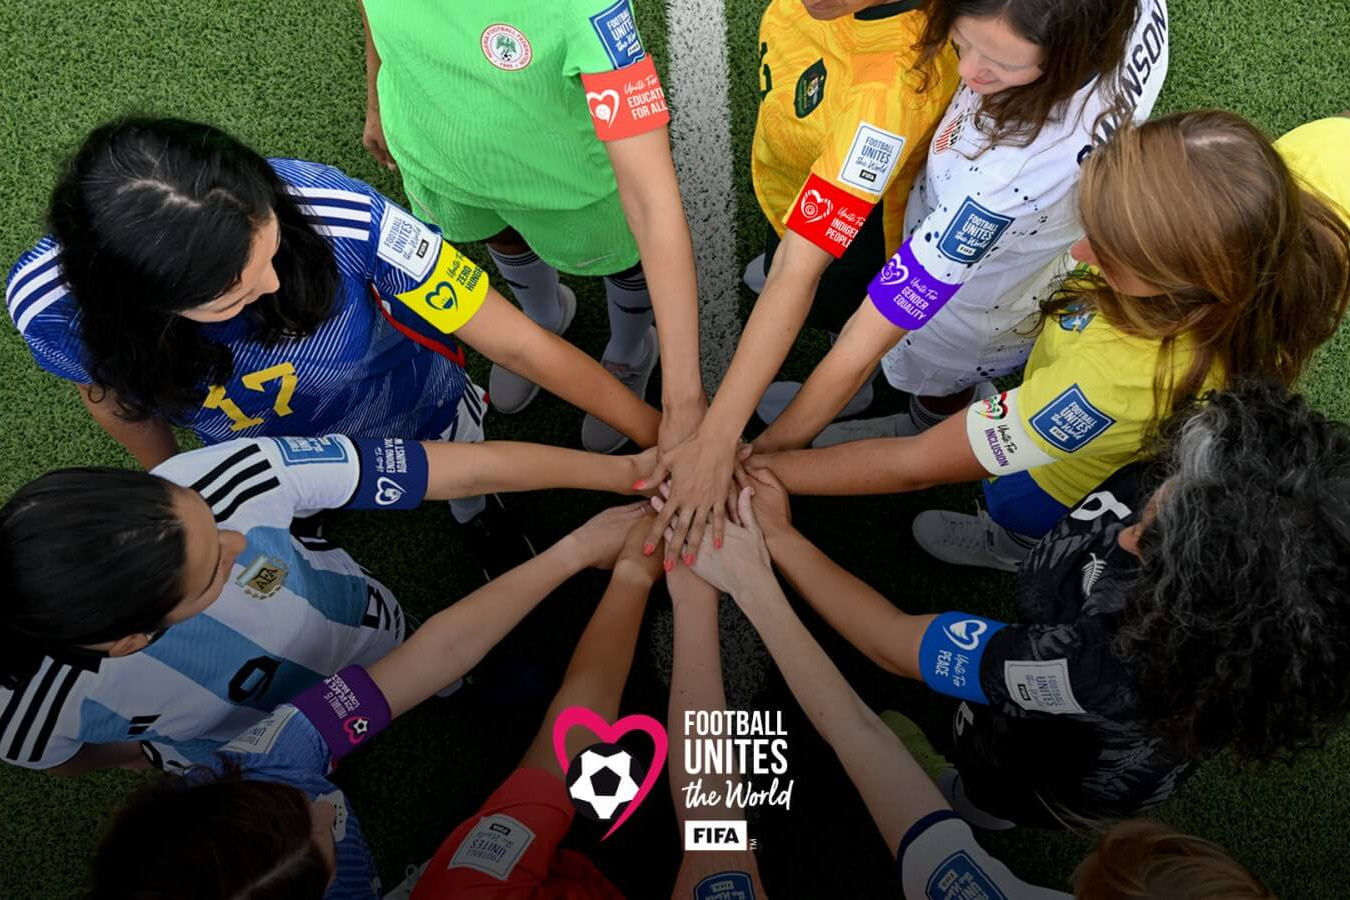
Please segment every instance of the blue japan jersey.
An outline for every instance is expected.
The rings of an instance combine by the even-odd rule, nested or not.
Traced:
[[[207,769],[219,775],[226,761],[237,763],[246,779],[287,784],[304,792],[311,800],[333,804],[337,812],[333,827],[336,851],[336,876],[324,895],[324,900],[378,900],[382,896],[381,883],[363,832],[344,795],[327,777],[331,764],[331,756],[321,736],[305,715],[287,703],[226,745]]]
[[[415,253],[434,261],[437,250],[454,252],[436,234],[367,185],[329,166],[297,160],[275,159],[270,161],[312,226],[330,242],[340,276],[332,315],[313,334],[266,347],[252,337],[248,314],[202,326],[206,338],[231,348],[234,366],[227,384],[202,386],[208,391],[200,407],[174,424],[190,427],[205,444],[264,435],[311,436],[340,433],[355,437],[394,437],[435,439],[451,428],[468,379],[461,362],[428,348],[437,343],[454,355],[459,351],[447,335],[408,338],[386,320],[374,295],[390,298],[413,291],[434,274]],[[49,235],[21,257],[10,273],[6,298],[8,312],[39,365],[47,371],[80,384],[93,383],[80,334],[78,306],[60,276],[59,246]],[[396,302],[391,312],[408,320],[403,331],[427,331],[420,321]],[[425,238],[405,257],[401,252],[409,228]]]

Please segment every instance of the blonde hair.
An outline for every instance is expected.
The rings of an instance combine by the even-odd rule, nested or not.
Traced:
[[[1244,867],[1215,845],[1205,840],[1177,832],[1157,822],[1138,819],[1120,823],[1104,835],[1097,848],[1077,868],[1073,876],[1074,896],[1078,900],[1276,900],[1276,895]]]
[[[1158,418],[1199,393],[1212,372],[1218,372],[1220,389],[1248,377],[1269,377],[1291,387],[1317,348],[1334,334],[1350,300],[1350,228],[1327,202],[1300,186],[1267,137],[1242,117],[1214,109],[1170,115],[1119,131],[1084,162],[1079,201],[1082,223],[1104,273],[1127,273],[1160,290],[1154,297],[1131,297],[1112,290],[1100,276],[1081,279],[1045,305],[1046,314],[1058,313],[1073,303],[1086,303],[1124,333],[1162,341],[1155,381]],[[1184,336],[1193,354],[1189,369],[1177,370],[1176,345]]]

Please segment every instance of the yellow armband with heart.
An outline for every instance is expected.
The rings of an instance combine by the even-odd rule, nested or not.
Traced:
[[[480,267],[447,242],[441,240],[438,259],[421,285],[395,295],[398,301],[443,333],[453,333],[464,325],[475,315],[486,299],[490,285],[488,276]]]

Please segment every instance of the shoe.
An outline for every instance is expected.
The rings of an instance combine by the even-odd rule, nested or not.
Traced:
[[[530,404],[539,392],[539,386],[495,363],[491,367],[488,390],[493,410],[508,415],[520,412]],[[558,294],[562,314],[561,323],[554,333],[561,335],[567,331],[575,316],[577,309],[577,300],[574,292],[569,287],[560,284]]]
[[[801,390],[801,383],[793,382],[774,382],[768,388],[756,408],[756,413],[765,424],[770,424],[778,418]],[[858,415],[866,411],[872,403],[874,396],[874,390],[870,379],[848,402],[835,418],[845,418]]]
[[[385,895],[383,900],[409,900],[420,878],[429,864],[430,860],[418,866],[410,865],[405,868],[405,880]]]
[[[485,509],[461,527],[474,558],[483,573],[485,581],[490,581],[536,556],[537,552],[531,540],[497,494],[487,494]]]
[[[906,437],[916,435],[918,431],[908,413],[904,412],[883,417],[836,422],[826,427],[812,442],[812,448],[822,448],[857,441],[876,438]]]
[[[647,386],[659,360],[660,345],[654,325],[644,336],[645,349],[643,359],[637,364],[632,366],[603,359],[600,364],[617,378],[621,383],[640,398],[645,400]],[[622,447],[628,438],[588,412],[584,420],[582,428],[582,445],[588,452],[611,453]]]
[[[767,275],[766,254],[762,253],[747,264],[742,276],[743,283],[756,295],[761,294],[766,282]]]
[[[931,510],[920,513],[913,521],[912,530],[914,538],[921,548],[938,559],[951,564],[991,568],[1006,572],[1016,572],[1029,549],[1016,542],[1005,529],[993,522],[985,510],[978,507],[975,516],[946,511]]]

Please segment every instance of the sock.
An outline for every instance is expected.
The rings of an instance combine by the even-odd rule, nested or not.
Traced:
[[[557,270],[542,260],[531,250],[515,255],[503,255],[489,246],[488,251],[512,293],[526,315],[542,327],[554,331],[561,325],[562,309],[559,300],[559,276]]]
[[[470,521],[486,508],[486,495],[479,495],[474,497],[460,498],[449,501],[452,514],[458,524],[465,524]]]
[[[918,432],[922,432],[940,423],[949,417],[949,415],[935,412],[923,405],[918,396],[914,395],[910,398],[908,415]]]
[[[645,337],[654,320],[651,301],[644,273],[639,266],[625,272],[604,277],[611,336],[601,358],[605,360],[630,366],[636,365],[642,361],[645,348]]]

